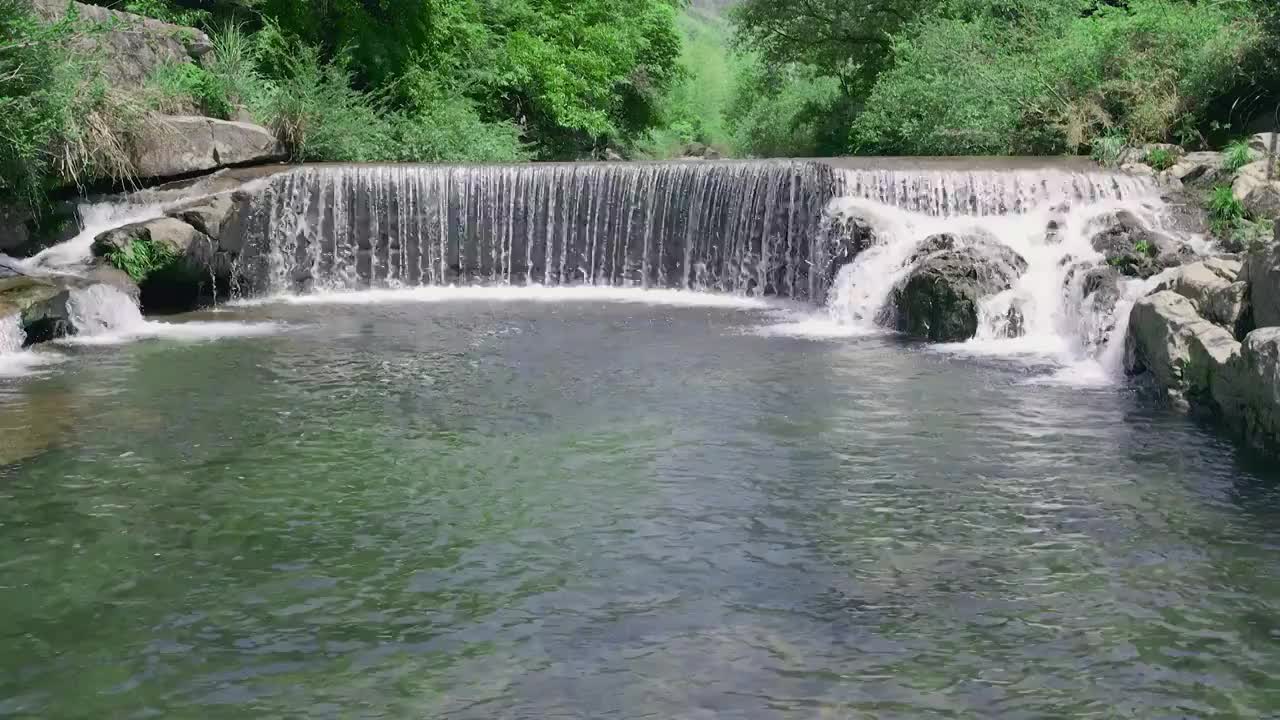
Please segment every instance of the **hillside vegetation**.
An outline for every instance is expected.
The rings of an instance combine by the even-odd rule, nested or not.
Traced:
[[[1276,66],[1280,7],[1271,0],[1215,2],[1188,0],[863,0],[854,4],[845,0],[743,0],[733,13],[739,46],[759,54],[762,75],[783,80],[739,88],[748,95],[740,104],[778,103],[779,113],[767,113],[770,122],[798,129],[796,150],[824,154],[1025,154],[1086,152],[1099,141],[1117,137],[1131,142],[1172,141],[1191,146],[1215,144],[1245,132],[1274,113],[1280,81]],[[804,102],[795,102],[797,77],[821,90],[804,93]]]
[[[879,154],[1080,153],[1125,142],[1174,141],[1189,146],[1224,144],[1272,118],[1280,93],[1280,2],[1253,0],[618,0],[97,0],[99,4],[206,30],[217,45],[209,62],[162,68],[141,92],[124,92],[106,81],[94,59],[71,49],[84,28],[69,20],[49,26],[33,19],[29,0],[0,0],[0,196],[38,204],[49,189],[94,177],[126,177],[128,139],[148,113],[198,111],[218,118],[249,117],[277,133],[296,161],[475,161],[570,160],[612,156],[661,158],[693,154],[750,157]]]

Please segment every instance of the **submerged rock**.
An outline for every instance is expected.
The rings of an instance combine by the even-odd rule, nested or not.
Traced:
[[[896,329],[914,336],[938,342],[958,342],[974,337],[977,333],[979,304],[981,300],[1011,288],[1014,282],[1027,268],[1027,262],[1010,248],[996,243],[982,241],[958,247],[959,238],[953,235],[937,235],[926,240],[915,259],[916,263],[902,284],[893,291],[891,301]],[[1022,320],[1015,307],[1015,314],[1005,319],[1015,332],[1020,332]]]
[[[1194,258],[1195,254],[1187,245],[1167,235],[1150,229],[1135,215],[1126,210],[1107,214],[1095,220],[1102,228],[1091,237],[1091,246],[1105,256],[1107,263],[1118,270],[1121,274],[1133,277],[1148,278],[1164,269],[1182,264]]]

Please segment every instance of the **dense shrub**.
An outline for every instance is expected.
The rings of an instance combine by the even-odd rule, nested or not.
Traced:
[[[80,184],[99,177],[123,181],[132,177],[133,169],[129,149],[133,138],[148,117],[143,105],[109,86],[93,58],[67,49],[79,31],[69,19],[49,25],[36,20],[26,0],[0,0],[0,200],[5,197],[39,207],[48,189],[61,184]]]
[[[1175,0],[1132,0],[1122,7],[1102,5],[1087,13],[1049,16],[1031,23],[979,16],[960,18],[928,16],[893,47],[894,67],[880,75],[867,101],[867,111],[857,120],[850,135],[854,148],[867,152],[960,154],[983,153],[1051,153],[1077,150],[1106,135],[1121,134],[1136,142],[1163,140],[1196,141],[1210,103],[1236,86],[1262,38],[1260,25],[1240,4],[1192,4]]]

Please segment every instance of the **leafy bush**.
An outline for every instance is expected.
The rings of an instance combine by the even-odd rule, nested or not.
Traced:
[[[1197,141],[1209,107],[1217,98],[1236,89],[1245,80],[1244,69],[1261,47],[1262,31],[1243,3],[1187,3],[1174,0],[1131,0],[1118,6],[1103,3],[1087,14],[1060,2],[1068,11],[1030,19],[1016,14],[958,12],[949,4],[911,26],[892,46],[894,66],[879,75],[850,136],[853,148],[866,152],[923,154],[1056,153],[1093,145],[1095,139],[1121,133],[1135,142],[1166,140]],[[1027,0],[1026,7],[1052,6]]]
[[[403,78],[398,87],[405,109],[389,115],[390,133],[395,140],[396,155],[386,158],[409,162],[512,162],[529,159],[529,152],[520,139],[520,128],[509,122],[484,122],[474,102],[458,93],[450,92],[438,78],[422,67],[413,67]]]
[[[1145,160],[1146,164],[1157,171],[1163,171],[1172,167],[1176,162],[1176,158],[1173,152],[1165,148],[1154,148],[1148,151]]]
[[[261,95],[256,100],[255,114],[269,124],[296,161],[372,161],[394,156],[395,150],[387,119],[389,109],[385,98],[360,92],[352,87],[353,77],[343,56],[328,65],[323,61],[320,50],[287,36],[275,24],[268,24],[258,35],[258,50],[271,78],[264,82]]]
[[[1245,217],[1245,210],[1241,201],[1236,198],[1230,185],[1221,185],[1213,188],[1209,197],[1208,205],[1212,233],[1220,237],[1227,237],[1240,226]]]
[[[120,9],[132,13],[179,25],[192,26],[199,26],[209,19],[210,15],[209,11],[179,8],[167,0],[129,0]]]
[[[1129,146],[1126,138],[1120,135],[1105,135],[1094,140],[1090,152],[1092,159],[1105,167],[1117,167]]]
[[[795,65],[772,69],[754,61],[743,67],[737,82],[737,90],[726,112],[726,126],[732,134],[734,148],[740,155],[755,157],[808,157],[833,153],[839,149],[825,146],[822,140],[824,127],[821,119],[837,117],[836,105],[840,99],[838,82],[831,78],[816,77],[811,70]]]
[[[1253,158],[1252,151],[1247,140],[1237,140],[1229,144],[1224,151],[1224,167],[1228,172],[1233,174],[1252,162]]]

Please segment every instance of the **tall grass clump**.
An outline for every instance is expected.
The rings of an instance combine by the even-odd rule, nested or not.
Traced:
[[[394,141],[387,119],[389,108],[385,96],[359,92],[353,86],[353,77],[344,55],[326,63],[320,50],[282,32],[278,26],[269,22],[257,36],[257,52],[266,77],[256,104],[256,114],[269,125],[296,161],[371,161],[387,158],[395,152]]]
[[[1245,210],[1241,201],[1235,197],[1231,185],[1221,185],[1212,188],[1207,205],[1209,210],[1211,229],[1214,234],[1220,237],[1227,237],[1239,226],[1245,217]]]
[[[1228,172],[1233,174],[1252,162],[1253,155],[1247,140],[1237,140],[1230,143],[1226,148],[1224,152],[1224,167]]]

